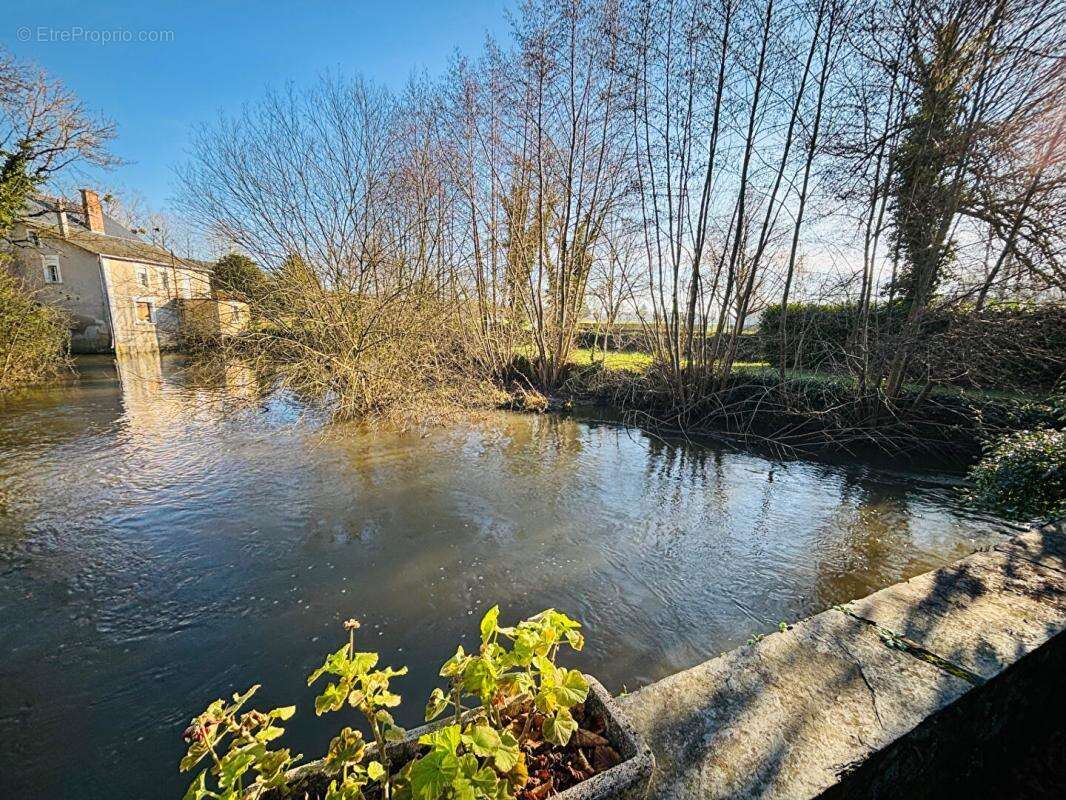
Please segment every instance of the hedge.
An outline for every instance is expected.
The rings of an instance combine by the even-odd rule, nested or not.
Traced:
[[[575,343],[578,347],[591,349],[603,347],[605,342],[608,350],[651,353],[653,349],[647,330],[642,325],[630,323],[617,324],[606,331],[606,337],[603,329],[593,324],[582,323],[576,332]],[[759,334],[746,332],[741,334],[738,340],[735,360],[742,362],[760,361],[763,357],[763,348]],[[713,349],[715,336],[712,334],[708,336],[708,347]]]
[[[975,388],[1051,391],[1062,379],[1066,368],[1066,305],[1050,303],[1037,306],[995,305],[979,311],[963,308],[931,309],[922,324],[920,340],[909,365],[908,377],[919,381],[932,376],[937,382]],[[856,360],[858,349],[852,338],[858,317],[857,306],[850,304],[789,304],[784,343],[786,367],[844,373]],[[898,304],[877,306],[870,314],[869,345],[875,360],[887,361],[895,353],[907,309]],[[758,329],[764,358],[774,364],[780,363],[782,351],[780,336],[781,308],[780,303],[765,310]]]

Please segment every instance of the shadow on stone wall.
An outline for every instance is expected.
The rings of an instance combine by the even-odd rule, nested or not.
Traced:
[[[657,772],[651,796],[658,798],[830,798],[1061,797],[1063,758],[1049,764],[1046,753],[1059,742],[1064,702],[1059,691],[1066,659],[1066,536],[1048,527],[801,622],[794,627],[670,677],[618,701],[656,751]]]

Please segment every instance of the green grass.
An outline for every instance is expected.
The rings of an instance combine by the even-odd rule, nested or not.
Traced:
[[[580,366],[585,366],[596,363],[602,363],[607,370],[627,370],[637,372],[643,372],[652,364],[652,355],[643,352],[613,351],[592,350],[587,348],[575,348],[570,355],[570,362]]]
[[[626,370],[638,372],[643,372],[652,364],[653,358],[651,354],[643,352],[615,351],[609,351],[605,353],[601,350],[594,351],[587,348],[576,348],[571,351],[570,362],[583,366],[601,362],[607,370]],[[734,368],[754,369],[769,368],[768,362],[735,362]]]

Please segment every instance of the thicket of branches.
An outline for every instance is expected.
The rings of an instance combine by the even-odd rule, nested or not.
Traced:
[[[788,310],[791,301],[829,299],[857,306],[847,349],[855,423],[876,428],[948,376],[925,374],[926,389],[907,386],[935,309],[984,306],[1000,298],[1061,299],[1064,284],[1066,7],[1060,0],[630,0],[540,0],[520,6],[508,43],[489,42],[477,57],[457,58],[446,76],[415,79],[399,94],[331,75],[310,88],[281,90],[199,132],[184,174],[183,208],[214,235],[244,251],[266,270],[256,336],[262,349],[340,398],[351,414],[380,412],[401,398],[471,400],[491,381],[512,378],[516,355],[529,361],[524,377],[548,393],[566,383],[579,320],[635,318],[644,325],[655,352],[654,379],[672,425],[700,425],[722,409],[716,398],[735,389],[740,335],[769,304],[780,304],[781,353],[790,351]],[[876,331],[882,306],[901,307],[904,321],[890,332]],[[805,400],[777,390],[773,401],[803,412]],[[791,370],[783,357],[777,367],[785,386]]]

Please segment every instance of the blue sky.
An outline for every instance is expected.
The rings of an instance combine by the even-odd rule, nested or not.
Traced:
[[[103,0],[12,2],[3,15],[0,43],[21,59],[31,60],[65,82],[89,107],[103,112],[118,124],[114,152],[129,163],[103,176],[83,176],[101,186],[139,194],[153,210],[164,207],[173,190],[173,166],[181,160],[191,125],[213,119],[219,111],[259,97],[267,85],[310,80],[325,70],[343,70],[400,88],[417,69],[439,74],[457,49],[470,54],[481,48],[486,32],[502,37],[507,28],[505,0],[454,0],[440,3],[333,0],[162,2]],[[132,41],[102,41],[116,32]]]

